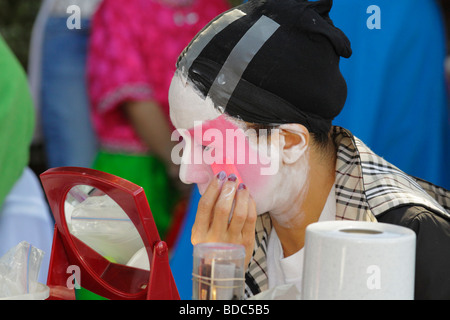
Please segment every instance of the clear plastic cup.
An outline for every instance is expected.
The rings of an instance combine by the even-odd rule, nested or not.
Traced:
[[[245,250],[244,246],[224,243],[202,243],[194,246],[193,277],[193,300],[242,300],[244,296],[245,277],[244,272]]]

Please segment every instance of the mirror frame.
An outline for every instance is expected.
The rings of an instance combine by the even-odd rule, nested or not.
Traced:
[[[80,268],[81,286],[105,298],[113,300],[141,300],[145,299],[154,300],[163,300],[180,299],[170,268],[168,256],[168,248],[166,243],[161,240],[155,223],[143,188],[117,176],[89,168],[73,167],[61,167],[50,169],[41,174],[40,178],[52,213],[55,220],[55,229],[47,283],[50,288],[50,299],[74,299],[74,290],[69,288],[67,284],[71,274],[68,270],[70,266],[76,265]],[[132,294],[121,291],[107,283],[94,271],[80,254],[69,231],[65,218],[64,204],[68,192],[76,185],[89,185],[101,190],[115,201],[127,214],[139,233],[146,248],[149,259],[150,267],[149,284],[140,292]]]

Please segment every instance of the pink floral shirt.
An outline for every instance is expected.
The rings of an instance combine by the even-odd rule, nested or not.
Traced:
[[[92,109],[92,117],[96,131],[103,149],[129,153],[144,153],[149,151],[127,120],[119,105],[126,101],[154,100],[159,104],[169,120],[168,92],[178,56],[192,39],[208,22],[221,13],[229,9],[227,0],[193,0],[191,5],[187,6],[168,5],[174,0],[104,0],[98,9],[93,19],[91,40],[88,59],[88,80]]]

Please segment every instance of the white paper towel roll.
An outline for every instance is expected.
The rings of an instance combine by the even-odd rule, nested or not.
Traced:
[[[391,224],[354,221],[331,221],[327,222],[320,222],[309,225],[306,230],[305,241],[305,253],[302,294],[304,299],[330,300],[334,299],[347,300],[361,300],[392,299],[409,300],[414,298],[415,250],[416,236],[412,230]]]

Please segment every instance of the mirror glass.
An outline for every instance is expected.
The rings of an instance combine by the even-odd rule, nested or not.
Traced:
[[[72,239],[78,252],[91,270],[100,278],[113,287],[127,293],[136,293],[146,288],[148,283],[150,266],[146,249],[142,240],[132,221],[124,211],[114,200],[101,190],[87,185],[79,185],[71,188],[66,197],[64,207],[66,223]]]

